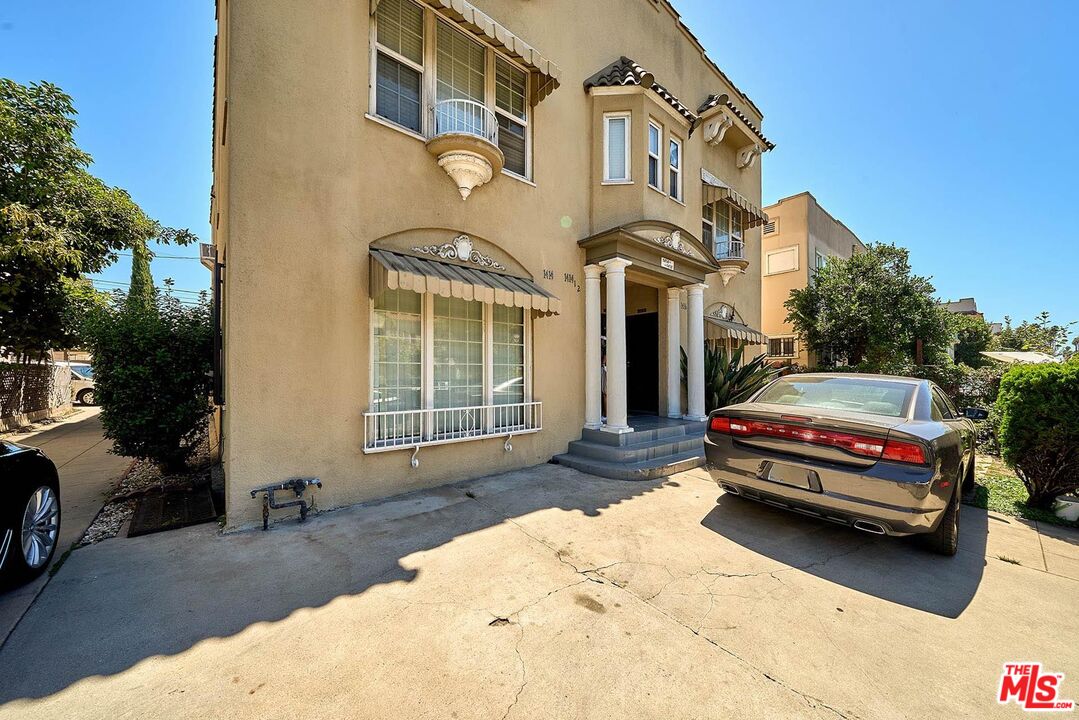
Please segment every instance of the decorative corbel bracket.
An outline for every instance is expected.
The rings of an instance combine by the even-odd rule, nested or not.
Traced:
[[[759,143],[753,143],[742,148],[738,151],[737,166],[738,169],[747,169],[753,166],[757,158],[764,152],[764,148]]]
[[[704,138],[709,145],[716,146],[722,142],[728,130],[732,127],[734,123],[733,119],[728,114],[724,113],[705,125]]]

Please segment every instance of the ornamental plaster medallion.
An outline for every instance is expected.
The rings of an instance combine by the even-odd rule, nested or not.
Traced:
[[[683,244],[680,235],[680,231],[674,231],[669,236],[653,238],[653,242],[673,250],[687,256],[693,257],[692,251]]]
[[[411,248],[415,252],[436,256],[440,258],[457,260],[474,263],[483,267],[498,270],[506,270],[505,266],[491,258],[474,249],[471,238],[464,233],[454,238],[451,242],[440,245],[432,245]]]

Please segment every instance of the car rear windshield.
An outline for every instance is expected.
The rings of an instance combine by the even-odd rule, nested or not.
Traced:
[[[899,418],[905,414],[915,388],[912,384],[885,380],[864,378],[832,378],[788,376],[777,381],[764,390],[754,402],[804,407],[844,410]]]

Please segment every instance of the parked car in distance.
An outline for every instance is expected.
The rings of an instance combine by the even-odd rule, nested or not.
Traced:
[[[56,550],[61,518],[58,475],[54,463],[39,449],[0,440],[0,482],[3,486],[4,499],[0,507],[0,587],[5,588],[24,583],[41,574],[48,565]]]
[[[939,388],[927,380],[880,375],[822,373],[790,375],[777,379],[746,401],[711,412],[704,444],[710,474],[725,492],[853,527],[869,533],[898,536],[923,534],[930,549],[949,556],[957,551],[961,494],[974,484],[975,428],[971,419],[984,419],[986,411],[974,408],[960,414]]]
[[[92,364],[80,362],[59,361],[56,365],[65,365],[70,368],[72,375],[72,396],[75,401],[83,405],[95,405],[95,389]]]

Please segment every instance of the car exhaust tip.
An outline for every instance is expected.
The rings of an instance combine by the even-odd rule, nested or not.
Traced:
[[[853,527],[856,529],[873,534],[882,535],[886,535],[886,530],[884,526],[878,523],[864,520],[858,520],[853,523]]]
[[[737,495],[741,494],[739,489],[731,484],[721,483],[720,486],[723,491],[730,494]]]

